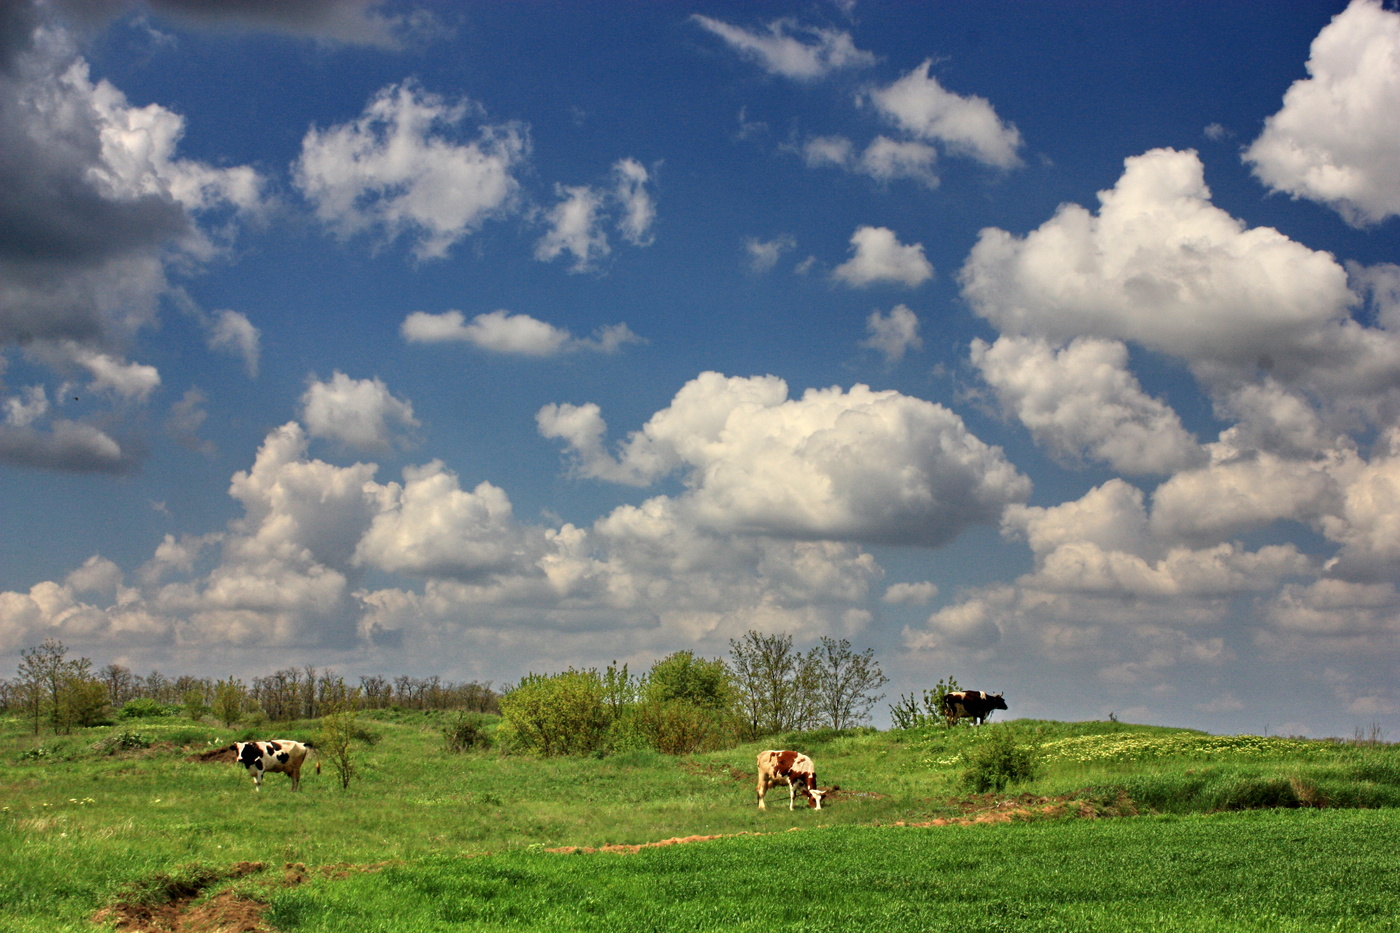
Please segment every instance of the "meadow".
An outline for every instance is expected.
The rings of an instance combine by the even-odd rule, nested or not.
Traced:
[[[866,928],[949,930],[1394,930],[1400,911],[1400,746],[1225,735],[1115,723],[1006,722],[980,729],[818,732],[782,736],[718,752],[676,758],[640,750],[610,756],[539,759],[488,751],[451,752],[443,741],[444,714],[389,711],[362,715],[357,775],[344,790],[331,772],[304,775],[300,794],[274,774],[256,795],[244,770],[203,756],[254,732],[171,716],[53,736],[32,734],[17,720],[0,720],[0,929],[17,932],[87,930],[124,923],[123,929],[334,931],[759,929],[799,923],[808,931]],[[796,747],[814,756],[823,786],[838,785],[823,810],[787,810],[785,792],[770,792],[768,811],[754,807],[754,755],[765,747]],[[962,777],[987,743],[1008,735],[1033,752],[1039,773],[998,793],[971,793]],[[315,738],[317,722],[276,726],[282,738]]]

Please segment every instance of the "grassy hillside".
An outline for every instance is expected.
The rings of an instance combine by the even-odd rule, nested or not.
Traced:
[[[1141,834],[1139,839],[1091,836],[1081,845],[1151,849],[1181,830],[1165,820],[1189,814],[1177,857],[1185,859],[1202,832],[1226,847],[1241,843],[1241,827],[1267,851],[1332,845],[1332,832],[1395,837],[1400,809],[1358,814],[1341,808],[1392,808],[1400,804],[1400,747],[1384,745],[1238,737],[1111,723],[1014,722],[983,728],[894,733],[863,731],[780,736],[760,744],[679,759],[640,751],[606,758],[540,760],[482,752],[455,755],[443,747],[440,715],[389,714],[362,722],[372,743],[358,747],[360,774],[344,791],[329,773],[304,775],[301,794],[291,794],[285,777],[271,774],[256,796],[244,771],[232,765],[199,760],[201,754],[249,734],[173,718],[59,736],[29,736],[18,721],[0,722],[0,930],[91,930],[87,918],[106,904],[157,905],[184,895],[205,899],[227,889],[275,903],[272,919],[283,929],[328,930],[322,908],[353,889],[420,872],[422,889],[431,892],[452,868],[468,871],[454,883],[471,889],[477,865],[540,882],[522,880],[521,898],[555,896],[554,866],[578,858],[609,872],[678,871],[693,849],[714,853],[715,869],[739,890],[770,891],[742,872],[761,864],[763,877],[826,876],[782,841],[787,828],[816,829],[852,853],[891,850],[889,872],[926,875],[934,858],[940,883],[973,890],[992,850],[1014,838],[1034,847],[1037,833],[1064,833],[1065,846],[1092,822],[1066,817],[1133,813],[1170,815],[1092,823],[1095,832]],[[764,747],[795,747],[815,757],[822,785],[839,785],[823,811],[787,811],[785,793],[771,792],[766,813],[753,806],[754,755]],[[1009,735],[1040,765],[1038,777],[997,794],[968,792],[962,777],[991,742]],[[540,856],[550,849],[638,844],[689,836],[734,836],[700,845],[647,849],[633,862],[609,856]],[[1318,889],[1323,913],[1370,893],[1366,874],[1351,874]],[[1212,881],[1196,873],[1153,897],[1207,904]],[[1284,859],[1279,870],[1317,888],[1319,873]],[[1392,865],[1396,856],[1357,845],[1345,857]],[[1291,815],[1253,819],[1219,812],[1278,807],[1295,809]],[[313,738],[316,723],[294,723],[274,730],[284,738]],[[402,882],[399,910],[409,912],[415,883]],[[915,826],[1016,819],[1008,826]],[[427,923],[392,930],[447,929]],[[621,875],[608,890],[629,891]],[[599,913],[617,923],[617,905]],[[509,922],[510,929],[551,929]],[[825,884],[850,887],[834,875]]]

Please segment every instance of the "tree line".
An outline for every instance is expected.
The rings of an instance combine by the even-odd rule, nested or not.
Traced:
[[[469,747],[481,733],[472,726],[471,715],[496,712],[504,719],[497,736],[506,747],[546,756],[644,748],[675,754],[720,747],[762,736],[823,727],[843,729],[866,722],[887,680],[869,649],[858,653],[847,640],[824,637],[805,653],[795,648],[791,635],[751,632],[731,641],[728,659],[702,657],[680,650],[655,662],[645,673],[633,675],[626,664],[548,674],[531,674],[497,691],[488,683],[456,683],[430,678],[364,676],[354,687],[330,669],[288,667],[246,684],[236,678],[167,677],[155,671],[140,677],[117,663],[95,671],[89,658],[69,658],[67,648],[54,638],[24,652],[16,678],[0,682],[0,709],[21,711],[37,733],[46,726],[56,732],[182,710],[195,720],[210,716],[224,723],[319,719],[361,710],[394,707],[418,710],[457,710],[463,714],[449,743]]]
[[[0,681],[0,710],[20,712],[31,724],[36,735],[44,726],[59,734],[112,721],[113,717],[136,719],[164,713],[174,708],[182,709],[195,720],[210,716],[229,725],[241,721],[285,721],[317,718],[350,705],[357,709],[399,708],[498,712],[499,693],[486,682],[453,683],[434,676],[428,678],[361,676],[359,686],[352,686],[332,670],[311,666],[285,668],[246,683],[237,678],[220,679],[185,675],[172,678],[154,670],[144,677],[117,663],[97,670],[89,658],[70,658],[67,648],[59,640],[47,639],[39,646],[23,650],[16,678]]]

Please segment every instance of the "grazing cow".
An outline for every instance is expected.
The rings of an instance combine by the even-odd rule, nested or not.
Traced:
[[[767,750],[757,755],[758,777],[757,792],[758,808],[766,809],[764,798],[769,789],[783,782],[788,783],[790,794],[790,810],[795,809],[795,796],[799,787],[809,799],[809,807],[820,810],[826,791],[818,790],[814,764],[808,756],[794,751]]]
[[[947,693],[943,700],[943,712],[954,720],[965,717],[972,717],[977,725],[982,725],[994,709],[1008,710],[1002,694],[991,694],[981,691],[968,690]]]
[[[259,792],[265,772],[284,773],[291,779],[293,792],[299,789],[301,769],[309,753],[317,752],[312,742],[303,743],[291,740],[278,739],[264,741],[238,742],[228,748],[234,753],[237,762],[245,766],[254,782],[254,790]],[[321,764],[317,755],[316,772],[320,774]]]

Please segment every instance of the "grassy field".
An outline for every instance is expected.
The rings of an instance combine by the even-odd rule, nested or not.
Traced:
[[[161,924],[176,910],[210,930],[233,929],[264,911],[262,922],[282,931],[750,929],[799,920],[808,930],[851,929],[851,922],[939,930],[1137,930],[1165,924],[1172,930],[1390,930],[1400,912],[1400,746],[1223,736],[1122,724],[1015,721],[976,731],[810,733],[683,759],[636,752],[599,759],[536,759],[445,751],[437,715],[389,714],[363,722],[375,740],[358,748],[361,775],[344,791],[330,773],[304,775],[301,794],[273,774],[258,795],[240,767],[198,760],[201,753],[248,734],[171,717],[59,736],[28,734],[19,721],[0,721],[0,930],[91,930],[94,913],[116,905]],[[823,785],[839,784],[823,811],[787,811],[774,791],[766,813],[753,807],[754,755],[762,747],[797,747],[814,756]],[[961,775],[999,729],[1035,750],[1041,774],[1000,794],[970,794]],[[720,837],[690,844],[571,855],[549,850],[633,846],[684,837]],[[281,737],[312,738],[316,723],[292,723],[273,730]]]

